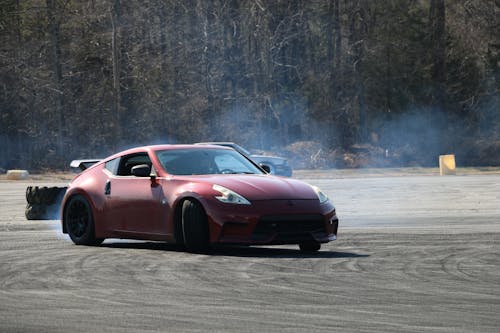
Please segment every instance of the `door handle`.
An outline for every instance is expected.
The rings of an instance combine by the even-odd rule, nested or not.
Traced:
[[[106,195],[110,195],[111,191],[111,184],[110,180],[107,180],[105,185],[104,194]]]

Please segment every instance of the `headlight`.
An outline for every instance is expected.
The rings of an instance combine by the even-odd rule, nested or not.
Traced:
[[[320,202],[320,203],[324,203],[328,201],[329,199],[327,195],[321,191],[318,187],[314,186],[311,186],[317,195]]]
[[[231,204],[235,204],[250,205],[251,203],[245,198],[237,193],[222,186],[214,184],[212,188],[216,191],[221,193],[221,196],[215,196],[215,198],[222,202]]]

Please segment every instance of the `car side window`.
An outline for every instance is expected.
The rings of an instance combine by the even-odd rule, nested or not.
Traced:
[[[120,160],[119,166],[117,172],[117,176],[132,176],[132,168],[137,165],[146,164],[151,167],[152,163],[147,153],[138,153],[134,154],[123,156]]]
[[[115,159],[109,161],[105,163],[105,168],[114,175],[118,174],[117,173],[118,165],[120,160],[119,158],[115,158]]]

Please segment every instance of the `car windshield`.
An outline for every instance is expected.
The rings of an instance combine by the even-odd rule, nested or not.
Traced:
[[[232,145],[234,146],[228,145],[233,148],[239,152],[247,156],[249,156],[252,154],[249,151],[242,147],[236,144]]]
[[[239,153],[233,150],[221,149],[170,149],[156,152],[158,159],[167,173],[174,175],[196,175],[219,174],[262,174],[263,172],[251,162]]]

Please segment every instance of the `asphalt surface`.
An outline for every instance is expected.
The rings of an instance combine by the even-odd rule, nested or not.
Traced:
[[[24,192],[30,181],[0,181],[0,332],[350,332],[500,332],[500,175],[468,175],[464,176],[429,176],[332,179],[307,179],[310,183],[320,186],[334,200],[340,219],[339,240],[326,244],[318,254],[304,255],[294,246],[280,246],[241,248],[235,247],[217,249],[212,255],[187,254],[176,247],[160,243],[108,240],[100,247],[75,246],[61,234],[58,221],[27,221],[24,216],[25,201]]]

